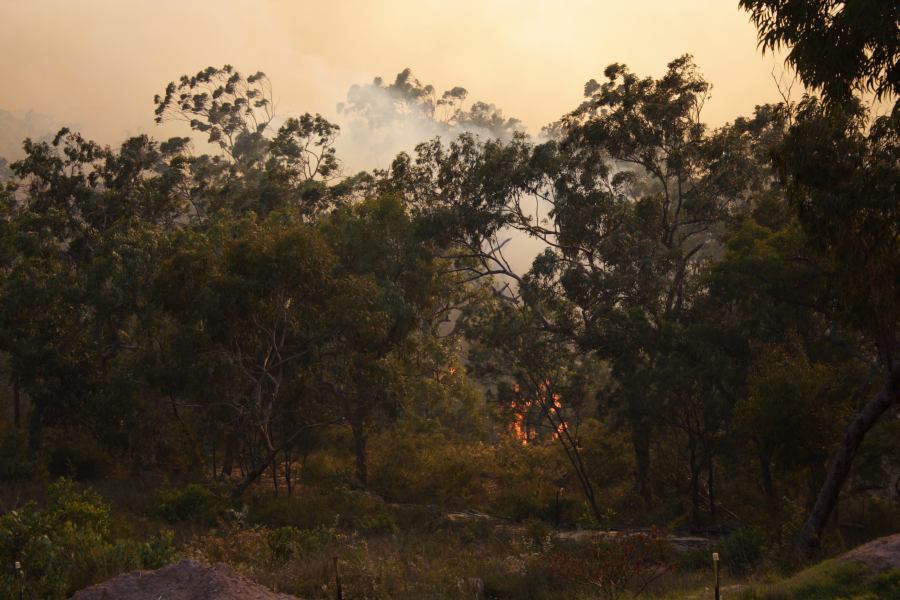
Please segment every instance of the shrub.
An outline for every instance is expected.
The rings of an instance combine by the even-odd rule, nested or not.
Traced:
[[[204,526],[212,526],[224,514],[228,507],[228,502],[216,491],[200,484],[189,484],[185,488],[160,492],[157,496],[157,514],[170,522],[184,522]]]
[[[354,520],[354,529],[364,535],[380,535],[394,533],[398,530],[397,522],[390,514],[384,513],[377,514],[361,517]]]
[[[480,444],[461,444],[450,442],[440,433],[411,433],[400,430],[393,430],[373,439],[371,457],[371,485],[385,496],[405,502],[433,504],[446,507],[458,507],[471,506],[484,496],[480,474],[488,460],[489,449]]]
[[[18,561],[22,567],[20,573],[8,568],[0,572],[0,589],[6,592],[6,597],[15,597],[20,591],[25,598],[47,600],[66,598],[79,589],[127,570],[144,567],[155,568],[175,559],[171,533],[164,533],[158,538],[143,544],[133,540],[112,539],[109,508],[94,490],[79,490],[70,480],[61,480],[49,486],[46,505],[43,509],[32,503],[0,517],[0,564],[13,565]]]

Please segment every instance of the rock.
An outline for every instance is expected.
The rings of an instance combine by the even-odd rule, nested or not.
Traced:
[[[293,596],[274,592],[243,577],[225,564],[208,565],[192,560],[185,560],[153,571],[137,571],[125,574],[77,592],[70,600],[298,600]]]

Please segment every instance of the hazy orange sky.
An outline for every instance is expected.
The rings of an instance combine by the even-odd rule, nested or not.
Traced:
[[[30,109],[78,124],[85,135],[109,144],[143,131],[161,137],[152,120],[152,97],[182,73],[193,73],[208,65],[232,64],[246,73],[261,69],[272,79],[280,115],[319,111],[330,117],[352,83],[366,83],[379,74],[389,79],[408,65],[420,79],[442,90],[457,84],[470,90],[470,100],[492,101],[534,131],[578,105],[584,81],[599,76],[610,62],[624,62],[639,74],[659,75],[670,59],[689,51],[714,87],[704,118],[714,126],[752,111],[754,105],[778,98],[770,73],[783,70],[781,58],[759,53],[753,28],[735,0],[367,0],[253,0],[0,0],[3,28],[0,37],[0,110]]]

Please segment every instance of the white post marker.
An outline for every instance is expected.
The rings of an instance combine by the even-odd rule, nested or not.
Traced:
[[[715,584],[715,600],[720,600],[720,585],[719,566],[719,562],[720,558],[718,552],[714,552],[712,556],[714,568]]]

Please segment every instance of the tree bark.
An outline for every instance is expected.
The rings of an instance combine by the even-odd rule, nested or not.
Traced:
[[[821,535],[837,502],[840,491],[848,475],[854,458],[866,434],[886,411],[897,403],[900,392],[900,370],[895,370],[889,377],[888,382],[878,395],[868,402],[855,417],[848,427],[843,440],[831,461],[825,481],[820,490],[815,503],[806,521],[800,530],[797,541],[797,549],[808,555],[818,547]]]

